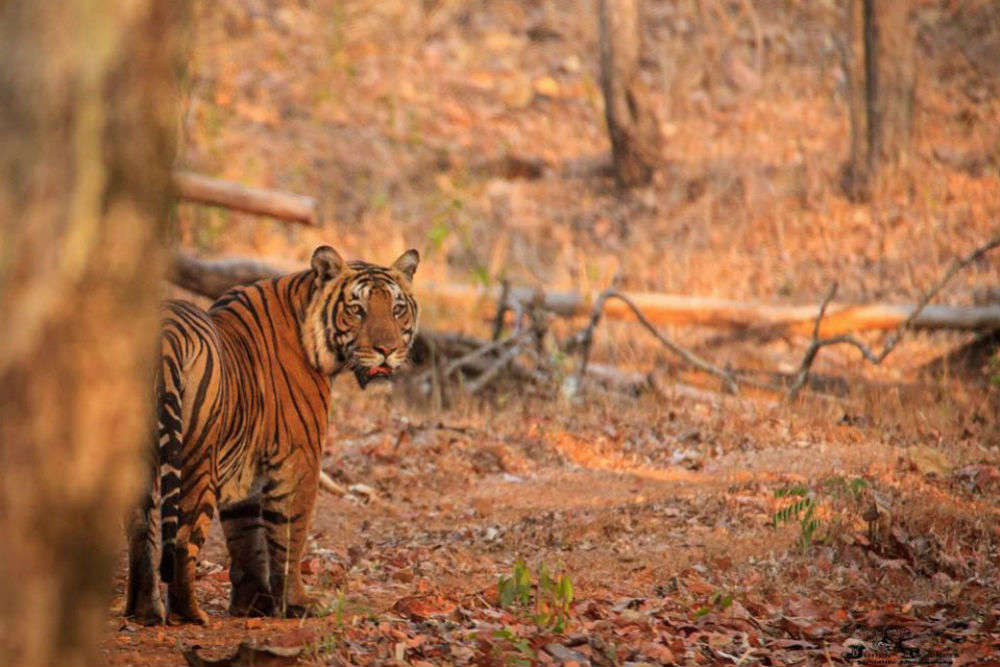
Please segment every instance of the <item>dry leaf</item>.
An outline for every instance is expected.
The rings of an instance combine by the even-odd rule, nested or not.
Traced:
[[[245,642],[239,645],[236,651],[230,656],[217,659],[205,659],[199,653],[202,647],[195,645],[182,650],[184,657],[190,667],[281,667],[298,663],[302,652],[302,647],[287,648],[263,646],[254,646]]]

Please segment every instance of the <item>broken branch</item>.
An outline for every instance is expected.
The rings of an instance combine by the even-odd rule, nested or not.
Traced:
[[[698,369],[722,379],[727,390],[731,393],[738,393],[736,380],[732,374],[702,359],[693,353],[675,344],[659,331],[628,296],[612,288],[606,290],[600,294],[593,307],[589,323],[583,334],[583,348],[581,365],[578,370],[576,387],[580,387],[585,373],[592,345],[593,332],[600,320],[605,302],[610,299],[617,299],[625,303],[643,326],[667,349],[690,365]]]
[[[813,339],[802,360],[795,380],[789,388],[787,396],[789,400],[794,400],[808,378],[811,367],[820,349],[829,345],[846,344],[853,346],[861,353],[864,359],[874,365],[878,365],[888,356],[901,340],[904,331],[912,327],[928,304],[957,273],[982,257],[990,251],[1000,246],[1000,235],[953,263],[947,272],[927,291],[923,294],[917,305],[905,320],[899,324],[889,336],[882,350],[877,354],[852,335],[844,334],[824,339],[819,338],[820,327],[828,304],[836,292],[837,284],[833,284],[824,299],[814,325]]]
[[[315,226],[319,223],[317,204],[315,198],[269,189],[250,187],[229,181],[181,171],[174,173],[173,178],[179,197],[188,201],[222,207],[249,213],[268,216],[292,222]]]

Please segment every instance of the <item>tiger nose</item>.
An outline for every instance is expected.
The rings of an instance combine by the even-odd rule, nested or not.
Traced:
[[[395,346],[388,344],[374,344],[373,347],[376,351],[380,352],[384,357],[388,358],[391,353],[395,351]]]

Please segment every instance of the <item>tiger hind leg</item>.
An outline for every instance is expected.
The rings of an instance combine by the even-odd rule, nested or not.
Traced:
[[[215,494],[205,475],[193,476],[200,481],[192,489],[183,489],[176,543],[173,548],[173,559],[174,567],[173,576],[168,586],[168,621],[172,624],[190,622],[204,625],[208,622],[208,616],[199,606],[195,590],[196,570],[198,555],[207,537],[207,533],[215,510]]]
[[[147,463],[148,478],[146,492],[140,502],[133,507],[126,521],[128,542],[129,566],[125,615],[135,619],[145,625],[162,624],[165,619],[165,610],[160,594],[155,562],[159,540],[159,513],[157,507],[160,495],[159,477],[155,460],[157,451],[151,447],[150,454],[152,458]]]
[[[227,547],[230,557],[230,573],[231,589],[229,613],[234,616],[270,616],[274,611],[274,603],[269,584],[269,555],[260,496],[254,496],[248,499],[228,506],[220,510],[220,516],[227,542]]]
[[[145,625],[163,624],[165,618],[165,608],[159,592],[159,580],[156,572],[154,560],[158,538],[158,522],[153,498],[147,497],[140,506],[134,507],[128,521],[129,571],[125,615],[132,618]]]

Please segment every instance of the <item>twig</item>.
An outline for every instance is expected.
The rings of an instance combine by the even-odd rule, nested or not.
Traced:
[[[847,344],[855,347],[867,361],[874,365],[880,364],[900,342],[904,331],[908,329],[928,304],[957,273],[982,257],[990,251],[1000,246],[1000,235],[963,257],[955,261],[948,270],[921,298],[917,305],[903,322],[898,325],[889,336],[882,350],[877,354],[855,337],[849,334],[844,334],[824,339],[819,338],[820,327],[826,308],[836,291],[837,284],[832,285],[822,304],[814,326],[813,339],[802,360],[795,380],[789,388],[787,396],[788,400],[794,400],[807,381],[811,367],[819,350],[823,347],[838,344]]]
[[[321,470],[319,474],[319,487],[323,490],[337,495],[344,496],[348,495],[348,489],[347,489],[333,480],[327,473]]]
[[[629,297],[613,288],[609,288],[601,293],[595,301],[594,306],[591,312],[589,324],[582,334],[582,358],[580,366],[577,371],[576,386],[581,387],[589,359],[593,341],[593,332],[600,320],[603,307],[606,301],[613,298],[619,299],[626,304],[644,327],[663,345],[674,354],[692,366],[717,377],[723,380],[727,391],[734,394],[738,393],[737,380],[732,374],[702,359],[693,353],[675,344],[660,332],[645,316]]]
[[[464,365],[489,354],[510,344],[515,344],[520,342],[527,334],[521,333],[502,340],[491,341],[480,347],[450,362],[445,368],[443,375],[444,379],[450,377],[453,373]]]
[[[593,304],[588,324],[582,332],[580,336],[581,352],[581,361],[576,373],[575,384],[577,389],[581,388],[584,376],[586,374],[593,342],[593,334],[596,327],[599,323],[602,316],[604,303],[609,297],[611,289],[601,292]]]
[[[789,399],[794,399],[808,379],[809,371],[820,346],[819,332],[821,323],[825,315],[827,307],[836,294],[838,287],[838,282],[833,282],[830,287],[820,306],[814,325],[811,344],[803,358],[795,378],[787,391]]]
[[[496,341],[499,340],[503,329],[504,317],[509,308],[508,301],[510,294],[510,282],[505,279],[502,281],[501,294],[497,304],[497,310],[493,325],[492,340]]]
[[[325,471],[321,470],[319,474],[319,488],[324,491],[343,497],[347,497],[357,487],[347,488],[333,480]],[[366,494],[369,503],[379,507],[394,517],[397,513],[394,507],[381,498],[375,495]]]
[[[466,385],[466,389],[469,394],[474,394],[480,391],[492,381],[502,368],[514,358],[520,351],[521,344],[519,340],[512,345],[490,366],[473,381]]]
[[[431,364],[430,373],[432,406],[435,411],[439,413],[443,409],[444,401],[442,384],[444,379],[441,372],[441,362],[438,356],[438,346],[434,341],[429,342]]]

